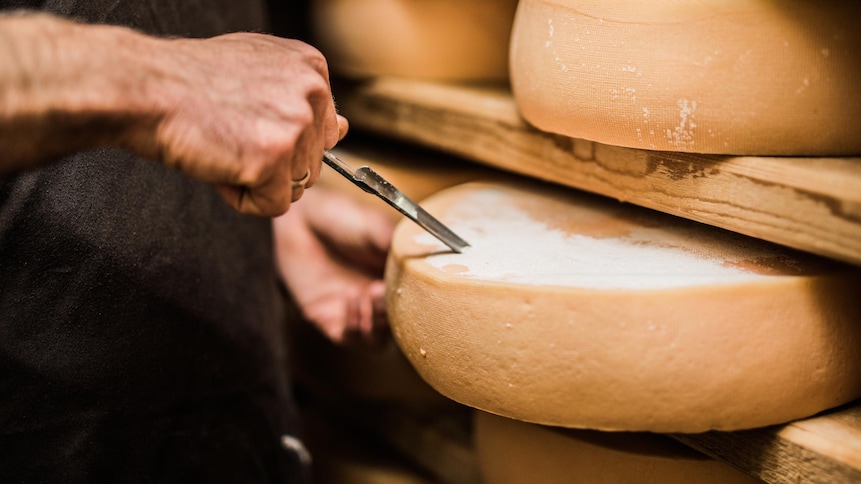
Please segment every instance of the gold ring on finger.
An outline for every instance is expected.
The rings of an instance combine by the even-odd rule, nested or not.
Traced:
[[[293,190],[301,187],[304,188],[310,178],[311,174],[309,169],[308,171],[307,169],[305,174],[301,179],[297,180],[292,180],[291,186]]]

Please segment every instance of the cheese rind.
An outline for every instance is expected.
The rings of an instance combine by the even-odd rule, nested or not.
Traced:
[[[348,77],[392,76],[442,80],[504,80],[508,78],[508,50],[510,33],[517,1],[513,0],[316,0],[311,3],[312,21],[315,43],[327,57],[332,70]]]
[[[388,311],[395,340],[422,377],[439,392],[463,404],[511,418],[548,425],[597,429],[678,432],[739,429],[775,424],[806,416],[861,396],[861,338],[858,271],[699,224],[565,190],[537,186],[470,184],[445,190],[425,201],[422,205],[474,246],[464,254],[452,254],[413,224],[401,223],[396,231],[386,273]],[[499,250],[508,257],[487,260],[482,254]]]
[[[511,80],[515,98],[524,118],[542,130],[613,145],[658,150],[719,154],[843,156],[861,154],[861,138],[856,121],[861,115],[861,98],[856,91],[861,82],[861,34],[856,26],[861,14],[861,5],[856,2],[813,3],[795,0],[776,3],[763,0],[734,1],[696,0],[650,2],[570,0],[522,0],[519,5],[511,41]]]
[[[641,484],[695,483],[704,484],[752,484],[760,481],[689,448],[665,436],[646,433],[611,433],[547,427],[504,418],[483,412],[475,412],[475,445],[479,464],[485,484],[517,484],[527,482],[539,482],[543,484],[565,484],[574,482],[613,483],[635,482]]]

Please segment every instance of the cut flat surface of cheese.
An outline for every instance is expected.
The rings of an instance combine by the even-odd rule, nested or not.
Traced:
[[[511,78],[514,95],[524,118],[542,130],[613,145],[658,150],[704,153],[753,155],[808,155],[831,156],[861,154],[861,133],[856,126],[861,113],[861,32],[857,27],[861,14],[861,3],[747,0],[728,2],[717,0],[695,0],[643,2],[629,0],[608,2],[589,0],[522,0],[519,5],[511,41]]]
[[[544,185],[467,184],[437,193],[422,204],[474,247],[456,255],[411,224],[400,224],[395,233],[386,274],[388,311],[394,335],[403,352],[426,381],[443,394],[466,405],[519,420],[568,427],[666,432],[695,432],[758,427],[804,417],[861,396],[861,309],[858,270],[718,229],[588,195]]]
[[[354,78],[387,75],[403,77],[445,80],[504,80],[508,78],[508,54],[509,38],[517,0],[313,0],[311,4],[315,43],[326,56],[333,71]]]
[[[762,482],[665,436],[648,433],[613,433],[542,426],[509,419],[477,411],[475,418],[475,446],[485,484],[515,484],[534,482],[545,484],[599,483],[664,484],[678,483],[719,484],[753,484]]]

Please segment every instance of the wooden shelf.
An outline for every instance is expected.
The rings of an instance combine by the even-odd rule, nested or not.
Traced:
[[[383,78],[358,84],[339,85],[334,88],[341,112],[349,118],[353,127],[392,136],[455,154],[508,171],[581,189],[810,252],[861,265],[861,158],[792,158],[713,156],[672,153],[615,147],[541,132],[526,124],[520,117],[508,87],[452,85],[400,79]]]
[[[734,432],[712,432],[690,435],[672,435],[678,440],[702,452],[724,461],[769,483],[800,483],[825,484],[861,482],[861,406],[855,404],[826,414],[781,426]]]

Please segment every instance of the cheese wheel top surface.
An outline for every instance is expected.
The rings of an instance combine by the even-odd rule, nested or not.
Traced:
[[[861,335],[857,269],[700,224],[595,197],[541,185],[467,184],[440,192],[422,205],[473,246],[465,254],[454,254],[413,224],[404,222],[396,230],[386,275],[389,316],[396,341],[421,376],[442,394],[462,403],[503,416],[543,424],[594,429],[675,432],[740,429],[779,423],[809,415],[861,396]]]
[[[463,254],[445,252],[427,257],[424,261],[441,272],[488,283],[495,282],[534,285],[556,285],[589,289],[663,289],[693,286],[765,281],[772,275],[791,275],[820,270],[826,265],[822,259],[794,257],[793,252],[769,244],[693,222],[682,222],[660,214],[623,205],[610,205],[598,198],[582,197],[572,211],[570,200],[547,197],[518,197],[509,187],[486,187],[468,193],[446,212],[460,236],[473,246]],[[421,233],[412,240],[417,251],[440,244],[429,234]]]

